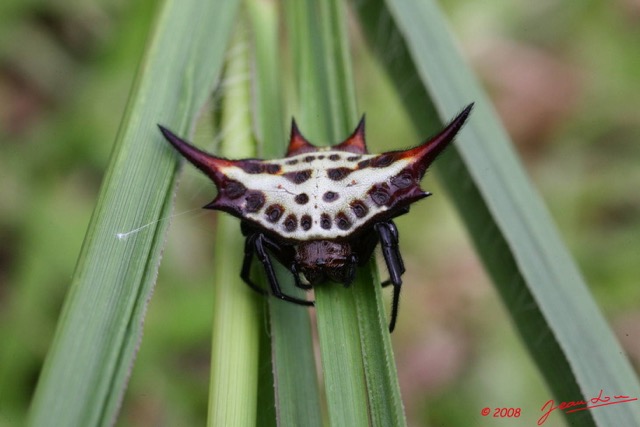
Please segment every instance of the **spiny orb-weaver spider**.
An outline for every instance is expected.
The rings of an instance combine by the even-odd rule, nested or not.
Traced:
[[[381,284],[394,286],[389,330],[393,331],[397,319],[400,290],[405,269],[398,245],[398,231],[392,219],[409,211],[409,205],[430,195],[418,186],[428,167],[451,142],[466,120],[472,108],[471,103],[442,131],[422,144],[408,150],[369,155],[366,147],[364,116],[355,130],[346,140],[334,146],[318,148],[305,139],[293,120],[287,153],[284,158],[271,160],[252,159],[230,160],[207,153],[191,145],[160,125],[163,136],[189,161],[212,179],[218,190],[217,197],[203,208],[225,211],[241,219],[241,231],[246,238],[243,263],[240,275],[244,282],[259,293],[267,294],[250,279],[251,264],[255,254],[263,265],[272,294],[280,299],[310,307],[314,302],[287,295],[282,292],[272,265],[270,253],[292,273],[297,287],[307,290],[313,286],[329,280],[349,286],[354,278],[357,266],[367,263],[379,241],[390,278]],[[308,283],[301,282],[300,274],[304,275]]]

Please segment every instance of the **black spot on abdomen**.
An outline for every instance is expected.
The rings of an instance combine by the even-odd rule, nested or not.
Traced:
[[[301,218],[300,224],[304,231],[309,230],[312,226],[312,218],[308,215],[303,215]]]
[[[347,176],[352,172],[352,169],[350,169],[346,167],[340,167],[338,168],[331,168],[327,170],[327,175],[331,180],[335,181],[339,181],[343,179]]]
[[[302,193],[297,195],[296,196],[294,199],[297,204],[303,205],[307,203],[308,203],[309,199],[308,195],[306,193]]]
[[[295,231],[297,227],[297,217],[293,214],[289,214],[285,219],[283,223],[283,226],[286,231],[291,232]]]
[[[249,191],[249,192],[246,198],[246,203],[245,210],[250,213],[254,213],[259,211],[263,207],[265,203],[265,198],[264,194],[258,191]]]
[[[336,217],[335,221],[338,228],[342,230],[347,230],[351,228],[351,222],[347,215],[343,212],[339,212],[336,216]]]
[[[332,191],[328,191],[323,194],[323,200],[326,202],[332,202],[338,199],[339,197],[338,193]]]
[[[224,192],[227,197],[232,200],[236,199],[240,197],[245,194],[247,190],[245,186],[238,181],[234,180],[229,180],[226,184],[224,188]]]
[[[414,180],[411,174],[407,172],[403,172],[398,175],[391,178],[391,184],[400,189],[404,189],[410,187],[413,183],[414,185]]]
[[[361,218],[365,217],[368,213],[369,209],[368,207],[363,201],[359,200],[354,200],[350,205],[352,211],[355,215],[356,217]]]
[[[312,174],[312,170],[308,169],[309,170],[305,170],[294,172],[289,172],[284,174],[283,176],[290,181],[296,184],[301,184],[308,180],[311,176]]]
[[[277,204],[273,204],[268,206],[265,212],[266,217],[269,222],[276,223],[280,218],[284,212],[284,209],[281,205]]]
[[[280,172],[281,168],[281,166],[277,164],[267,164],[266,166],[265,164],[265,169],[266,173],[271,174],[277,174]]]
[[[383,154],[373,158],[371,161],[371,166],[375,168],[381,168],[389,166],[389,165],[395,161],[394,155],[392,154]]]
[[[358,169],[364,169],[369,167],[371,163],[371,161],[370,159],[366,159],[361,161],[357,164]]]
[[[375,204],[379,206],[386,205],[390,199],[390,195],[387,189],[380,185],[376,185],[371,188],[368,193]]]
[[[332,229],[331,228],[332,224],[331,219],[329,215],[325,213],[324,212],[321,216],[320,221],[320,227],[326,230]]]

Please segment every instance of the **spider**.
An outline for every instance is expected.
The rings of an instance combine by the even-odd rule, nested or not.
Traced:
[[[393,331],[397,320],[400,291],[405,268],[399,249],[399,233],[392,219],[408,212],[411,204],[430,195],[418,186],[427,168],[452,141],[465,122],[473,107],[471,103],[443,130],[422,144],[408,150],[369,154],[366,147],[364,116],[347,140],[333,146],[318,148],[306,140],[292,119],[289,147],[284,158],[271,160],[253,159],[230,160],[207,153],[191,145],[164,127],[159,125],[161,132],[180,154],[212,179],[218,190],[217,197],[203,208],[223,211],[241,219],[241,232],[246,238],[243,263],[240,275],[244,282],[257,292],[268,294],[249,277],[254,255],[263,266],[271,292],[276,298],[311,307],[314,302],[288,295],[282,291],[273,268],[272,256],[292,273],[297,287],[307,290],[328,280],[350,286],[356,273],[356,267],[364,265],[371,257],[379,242],[390,277],[381,286],[394,286],[389,330]]]

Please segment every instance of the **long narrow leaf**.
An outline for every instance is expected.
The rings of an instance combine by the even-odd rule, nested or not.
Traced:
[[[279,426],[322,426],[319,394],[308,309],[274,298],[268,298],[270,313],[270,332],[277,420]],[[278,32],[279,16],[276,3],[258,0],[247,1],[247,10],[253,36],[253,46],[255,58],[254,104],[255,132],[262,143],[262,155],[266,158],[281,157],[286,149],[285,144],[286,140],[283,127],[282,85],[280,79],[282,68],[280,62]],[[280,284],[287,294],[299,298],[305,298],[304,291],[294,286],[292,274],[281,265],[276,265],[276,274]]]
[[[361,351],[355,309],[355,303],[352,289],[344,289],[339,285],[329,283],[315,290],[321,357],[330,425],[366,425],[367,413],[366,391],[363,380],[363,365],[360,356]],[[330,141],[334,134],[348,135],[346,128],[341,130],[333,128],[332,114],[328,97],[329,92],[327,80],[330,59],[323,56],[322,40],[320,36],[318,9],[317,4],[309,0],[292,0],[285,3],[289,33],[289,39],[292,45],[294,69],[298,101],[300,105],[296,109],[296,119],[305,133],[313,141]],[[359,279],[353,286],[357,286],[361,283]]]
[[[216,268],[214,282],[214,308],[208,426],[255,426],[257,416],[258,363],[261,321],[263,317],[259,315],[258,295],[245,285],[239,275],[243,263],[244,242],[237,219],[225,214],[217,216],[217,227],[215,239],[215,256]],[[251,126],[249,66],[249,52],[247,45],[246,29],[238,24],[225,69],[225,78],[232,82],[226,85],[221,104],[222,114],[220,127],[223,137],[220,150],[221,155],[230,158],[244,158],[254,156],[256,151],[255,143],[249,130]],[[246,22],[241,18],[240,23]]]
[[[640,396],[638,381],[622,350],[594,302],[574,262],[564,246],[542,201],[529,182],[487,98],[457,51],[440,11],[432,1],[412,2],[400,0],[387,0],[388,13],[382,1],[368,2],[358,9],[370,44],[384,61],[397,87],[404,87],[418,76],[423,85],[404,92],[407,109],[417,128],[422,132],[432,131],[437,124],[424,119],[435,108],[443,120],[447,120],[472,100],[477,102],[472,118],[461,134],[455,150],[449,151],[436,168],[466,224],[479,252],[525,343],[558,401],[576,401],[598,396],[599,392]],[[629,404],[567,414],[567,420],[574,425],[623,426],[640,425],[640,406]],[[392,46],[394,55],[392,62],[387,55]]]
[[[381,305],[380,286],[370,268],[359,268],[352,286],[346,289],[338,284],[330,283],[316,288],[318,329],[330,425],[401,425],[405,423],[386,319]],[[330,0],[318,2],[307,1],[286,2],[297,84],[301,127],[312,141],[334,144],[349,135],[357,119],[356,107],[348,48],[345,16],[342,1]]]
[[[146,304],[151,295],[168,221],[175,175],[175,159],[157,131],[156,123],[161,122],[185,134],[205,100],[219,70],[238,2],[230,1],[219,4],[168,0],[161,8],[125,114],[99,198],[80,256],[54,340],[39,381],[29,415],[29,425],[93,426],[113,424],[140,340]]]

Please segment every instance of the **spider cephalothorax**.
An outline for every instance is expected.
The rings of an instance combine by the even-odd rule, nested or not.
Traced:
[[[341,143],[330,147],[317,148],[306,140],[293,122],[286,158],[270,160],[252,159],[231,160],[211,155],[191,145],[160,125],[163,135],[183,156],[212,179],[218,190],[217,197],[204,208],[225,211],[241,219],[241,229],[246,238],[244,261],[241,273],[243,280],[255,290],[264,293],[250,278],[250,266],[255,253],[263,264],[272,293],[283,300],[313,306],[313,302],[292,297],[282,292],[271,263],[271,254],[292,272],[297,286],[306,289],[326,281],[334,281],[348,286],[353,280],[357,266],[367,262],[379,242],[391,278],[382,285],[394,285],[390,330],[394,328],[404,267],[398,247],[398,231],[391,219],[407,212],[410,204],[430,195],[418,186],[428,167],[449,144],[465,122],[471,110],[470,104],[449,125],[433,138],[409,150],[372,154],[367,153],[363,118],[351,136]],[[309,285],[301,281],[300,274],[304,275]]]

